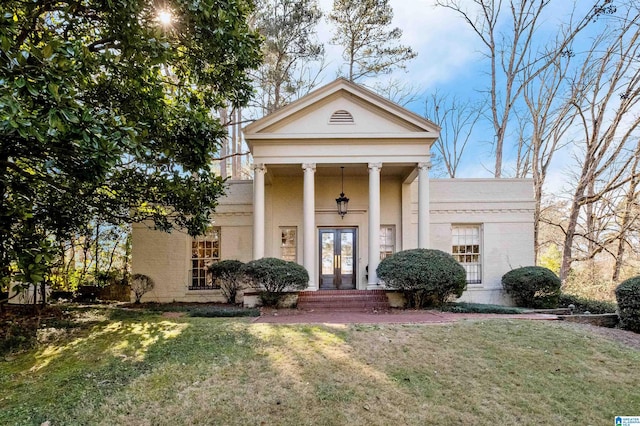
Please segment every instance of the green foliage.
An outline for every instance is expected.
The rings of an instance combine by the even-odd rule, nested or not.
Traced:
[[[445,304],[440,308],[443,311],[458,313],[485,313],[508,314],[519,314],[523,313],[523,309],[499,305],[460,302],[456,303],[451,303]]]
[[[131,291],[133,292],[135,299],[135,303],[139,304],[142,296],[146,293],[152,290],[155,286],[154,280],[150,277],[144,274],[133,274],[130,281]]]
[[[258,105],[264,114],[268,114],[289,103],[303,92],[307,91],[314,82],[310,75],[308,80],[302,76],[310,72],[307,68],[310,62],[321,60],[324,53],[324,47],[316,38],[316,28],[322,16],[316,0],[258,0],[256,4],[255,25],[264,38],[263,49],[263,64],[255,73]]]
[[[514,269],[506,273],[502,278],[502,285],[507,294],[511,295],[518,306],[533,308],[554,308],[558,306],[561,282],[557,275],[547,268],[536,266],[531,266]]]
[[[260,316],[260,310],[256,308],[246,308],[230,309],[227,307],[221,307],[213,305],[212,306],[191,308],[187,312],[190,317],[212,317],[216,318],[221,317],[256,317]]]
[[[336,26],[333,36],[332,42],[343,47],[343,58],[346,62],[348,67],[348,79],[352,81],[381,74],[388,74],[395,68],[404,68],[407,61],[412,59],[418,55],[409,47],[395,43],[402,37],[402,31],[398,28],[389,29],[393,16],[393,11],[387,0],[334,0],[332,13],[328,17]]]
[[[617,307],[616,303],[600,300],[596,300],[570,294],[563,294],[560,295],[558,307],[567,307],[572,304],[575,306],[575,312],[578,313],[588,312],[595,314],[615,313],[617,311]]]
[[[640,276],[636,276],[628,279],[623,282],[616,288],[615,292],[617,301],[621,327],[635,332],[640,333]]]
[[[460,297],[466,288],[466,273],[464,269],[451,255],[439,250],[425,249],[412,249],[398,252],[382,260],[376,271],[379,278],[383,280],[388,288],[397,289],[403,291],[407,304],[416,307],[423,307],[432,302],[441,305],[453,297]]]
[[[219,285],[228,303],[236,303],[236,298],[240,290],[242,290],[244,282],[244,274],[242,270],[244,263],[237,260],[224,260],[222,261],[213,263],[209,266],[208,271],[212,276],[213,282]]]
[[[3,324],[3,328],[0,333],[0,355],[27,349],[35,346],[37,342],[37,326],[32,323],[18,319],[7,323]]]
[[[243,272],[254,289],[259,292],[262,303],[266,306],[277,306],[285,290],[303,290],[308,286],[309,277],[305,268],[297,263],[275,258],[263,258],[246,263],[243,268]]]
[[[245,18],[252,12],[250,0],[178,0],[165,3],[175,17],[171,26],[163,27],[158,22],[159,3],[146,0],[97,1],[32,1],[4,0],[0,17],[0,262],[0,276],[10,275],[10,266],[23,256],[23,246],[39,233],[62,240],[96,218],[107,223],[151,221],[158,230],[185,228],[192,236],[203,232],[223,190],[223,180],[208,167],[220,141],[226,137],[223,126],[210,112],[230,104],[245,105],[252,91],[247,71],[259,65],[259,35],[249,29]],[[44,271],[29,272],[28,280],[38,281]]]

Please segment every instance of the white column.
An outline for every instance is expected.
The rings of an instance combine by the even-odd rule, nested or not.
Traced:
[[[368,289],[375,288],[378,284],[378,280],[376,270],[378,266],[380,257],[380,177],[381,163],[369,163],[368,167],[369,173],[369,182],[368,231]]]
[[[418,163],[418,235],[418,248],[429,248],[429,241],[430,237],[429,233],[430,221],[429,194],[429,169],[432,167],[430,162]]]
[[[253,205],[254,210],[253,215],[253,259],[256,260],[264,257],[265,244],[265,180],[266,166],[263,164],[254,164],[253,169],[254,170]]]
[[[315,270],[316,256],[315,231],[315,191],[314,176],[316,165],[315,163],[306,163],[301,165],[304,172],[303,195],[303,265],[306,269],[309,275],[309,290],[318,290]]]

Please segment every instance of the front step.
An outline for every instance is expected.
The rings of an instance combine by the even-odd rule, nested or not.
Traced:
[[[390,310],[390,305],[386,293],[382,290],[321,290],[317,291],[303,291],[298,294],[298,300],[297,305],[298,309],[305,310],[342,311],[359,311],[382,310]]]

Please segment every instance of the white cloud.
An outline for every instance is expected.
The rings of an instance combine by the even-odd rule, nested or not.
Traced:
[[[419,55],[407,64],[407,72],[398,71],[394,76],[407,82],[423,90],[431,91],[443,84],[451,83],[459,79],[478,59],[478,43],[477,39],[462,19],[450,10],[440,7],[435,7],[432,0],[389,0],[394,12],[393,27],[399,27],[403,32],[401,43],[412,47]],[[325,44],[328,61],[332,64],[328,67],[326,81],[333,80],[342,61],[340,47],[330,44],[332,28],[325,18],[318,28],[319,39]],[[320,6],[327,17],[333,4],[333,0],[319,0]]]

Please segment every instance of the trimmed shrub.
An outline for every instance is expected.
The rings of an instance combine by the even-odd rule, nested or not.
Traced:
[[[547,268],[536,266],[528,266],[515,269],[508,272],[502,277],[502,285],[507,294],[511,295],[518,306],[532,308],[556,308],[559,302],[561,282],[557,275]]]
[[[596,300],[582,297],[570,294],[562,294],[559,299],[559,307],[563,307],[565,308],[572,304],[575,306],[575,313],[583,313],[588,311],[592,314],[596,314],[615,313],[617,310],[617,304],[607,301]]]
[[[259,296],[264,306],[277,306],[285,291],[288,290],[302,290],[307,287],[309,279],[308,273],[304,267],[296,263],[275,258],[263,258],[246,263],[242,269],[244,274],[252,288],[259,292]]]
[[[453,297],[460,297],[466,288],[466,273],[464,268],[449,254],[439,250],[427,249],[412,249],[398,252],[382,260],[376,271],[379,278],[383,280],[388,288],[401,290],[404,294],[407,307],[417,307],[421,308],[434,303],[440,306]]]
[[[131,285],[131,290],[134,294],[136,304],[139,304],[142,296],[146,293],[150,291],[154,288],[155,284],[152,278],[146,275],[142,274],[132,274],[131,279],[130,287]]]
[[[620,324],[622,328],[640,333],[640,276],[636,276],[628,279],[623,282],[616,288],[615,292],[618,305],[618,311],[620,319]]]
[[[237,260],[225,260],[213,263],[209,266],[208,271],[211,274],[213,282],[219,285],[228,303],[235,304],[238,293],[242,290],[244,282],[244,275],[242,269],[244,263]]]

